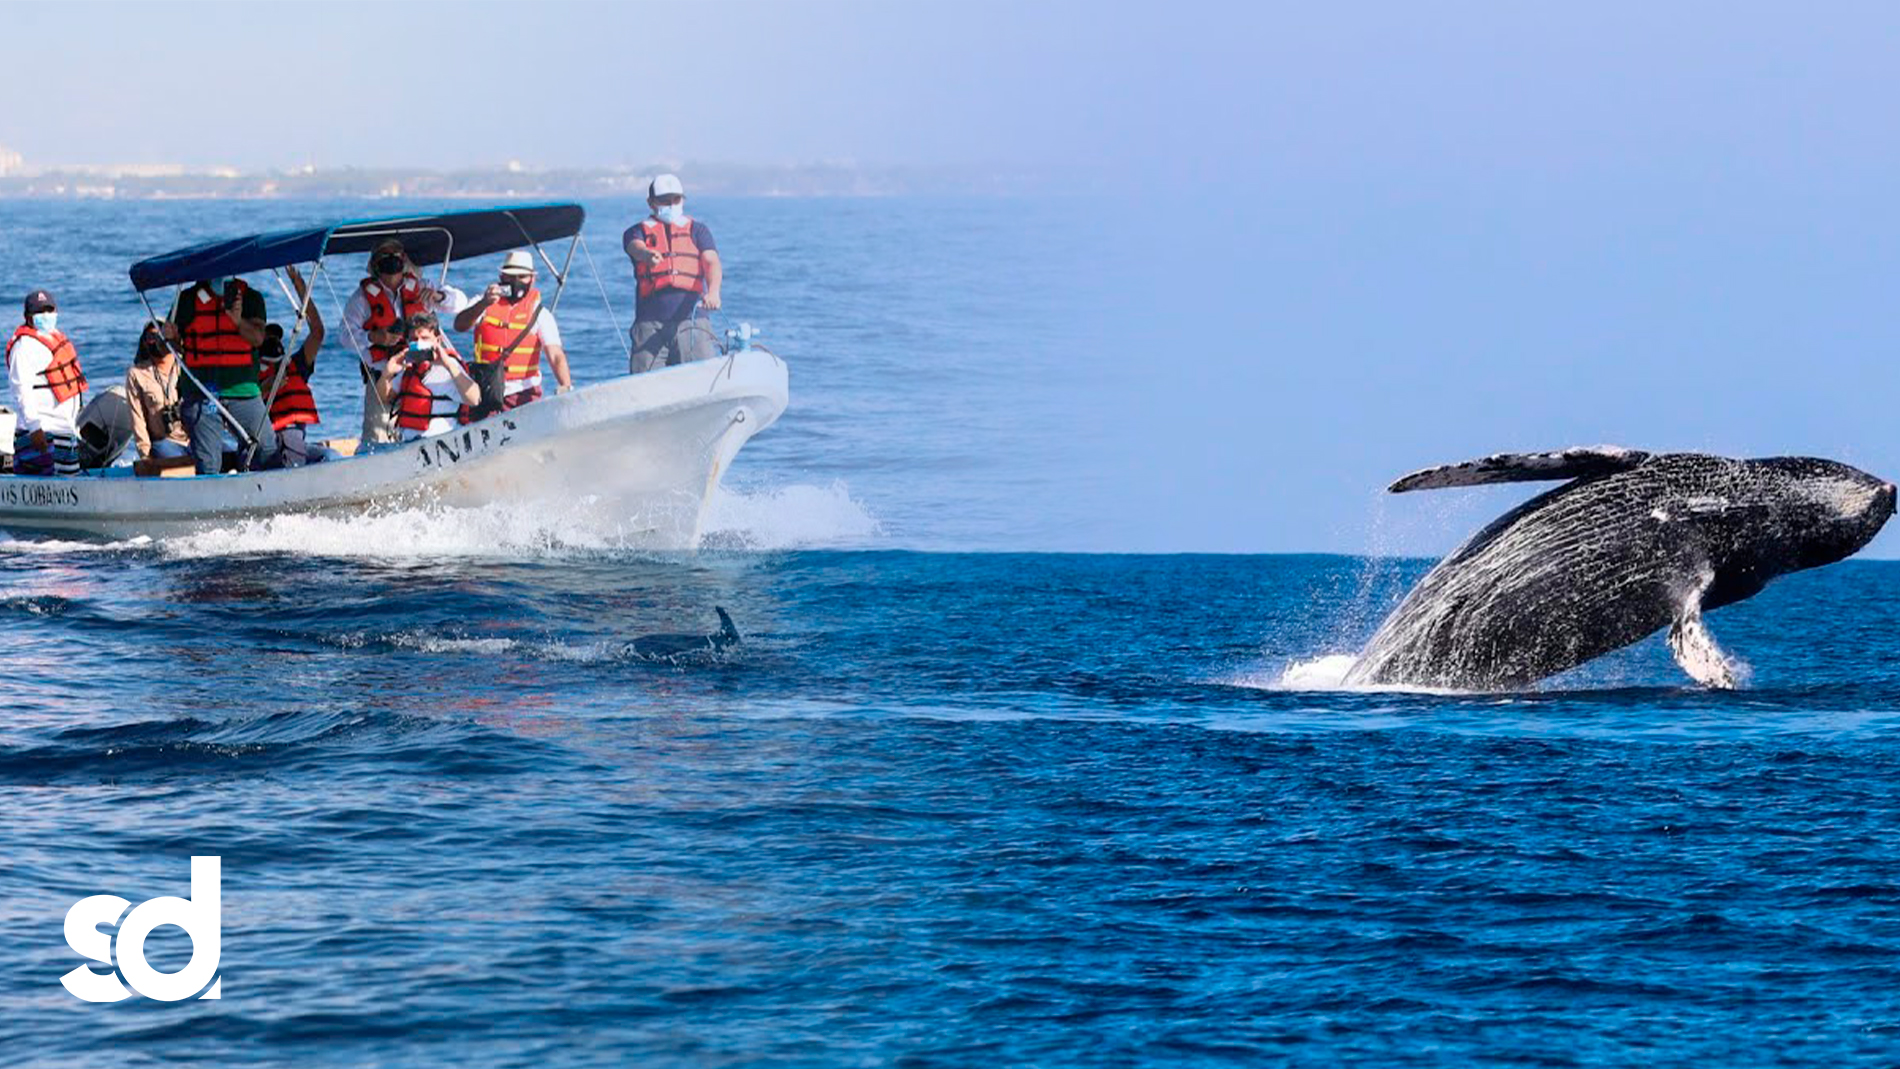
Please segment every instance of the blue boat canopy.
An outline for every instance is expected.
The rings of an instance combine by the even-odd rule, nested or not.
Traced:
[[[279,231],[201,244],[134,263],[129,274],[138,292],[321,260],[327,255],[366,254],[380,241],[391,236],[400,238],[411,260],[421,266],[495,253],[578,235],[586,215],[579,204],[561,203],[505,207],[434,214],[359,220],[311,228]]]

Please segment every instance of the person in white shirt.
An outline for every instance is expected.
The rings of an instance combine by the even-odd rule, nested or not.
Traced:
[[[394,412],[394,422],[405,441],[445,432],[458,426],[461,408],[478,403],[481,391],[451,344],[440,332],[438,318],[432,313],[424,312],[408,319],[408,344],[388,357],[377,383],[380,402]]]
[[[471,422],[503,409],[512,409],[542,398],[541,358],[544,353],[556,379],[558,392],[565,393],[573,388],[559,329],[552,310],[542,305],[535,279],[533,258],[526,250],[515,250],[504,258],[497,283],[492,283],[453,320],[456,331],[474,330],[473,360],[484,398],[466,417]]]
[[[24,299],[24,322],[8,342],[5,354],[9,383],[16,402],[17,420],[14,447],[14,469],[17,474],[45,476],[71,476],[79,473],[77,426],[87,384],[71,340],[58,328],[57,306],[50,292],[36,289]]]
[[[462,291],[452,286],[432,287],[422,280],[420,271],[408,258],[401,240],[388,237],[376,245],[368,260],[369,275],[363,278],[345,306],[343,321],[346,341],[363,363],[365,398],[362,434],[365,443],[396,441],[390,411],[381,404],[378,380],[388,358],[405,344],[397,323],[425,311],[454,316],[470,303]]]

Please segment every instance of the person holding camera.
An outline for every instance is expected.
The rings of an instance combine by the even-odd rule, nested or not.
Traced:
[[[237,278],[201,280],[179,295],[170,319],[176,326],[185,375],[181,384],[181,409],[198,475],[217,474],[222,470],[225,441],[220,406],[256,445],[249,465],[255,470],[275,458],[276,441],[261,394],[256,349],[265,342],[266,310],[263,295]]]
[[[8,377],[18,407],[14,444],[14,469],[17,474],[43,476],[70,476],[79,474],[77,423],[87,383],[71,341],[57,326],[57,309],[51,293],[35,289],[24,300],[24,321],[7,343],[5,355]]]
[[[473,329],[475,370],[482,380],[482,400],[465,416],[469,423],[501,410],[512,409],[542,398],[541,356],[545,352],[561,393],[572,389],[572,381],[554,312],[542,306],[535,280],[533,256],[525,250],[508,252],[501,265],[498,281],[487,286],[483,294],[455,317],[454,326],[459,332]]]
[[[151,474],[170,464],[160,463],[191,457],[190,442],[180,410],[179,377],[176,357],[166,339],[174,337],[169,325],[153,322],[146,325],[141,335],[134,361],[125,378],[126,396],[130,409],[138,458],[135,468],[136,474]]]
[[[449,431],[459,425],[459,413],[464,405],[476,405],[482,397],[478,386],[448,339],[441,334],[437,315],[425,311],[406,320],[408,344],[388,357],[377,381],[380,401],[394,412],[394,422],[405,441]]]
[[[363,360],[365,397],[362,438],[367,443],[396,441],[391,414],[381,401],[378,380],[387,360],[406,343],[396,323],[424,312],[455,315],[468,305],[466,294],[452,286],[434,288],[424,283],[400,240],[392,237],[380,241],[369,255],[369,274],[360,281],[344,310],[344,326],[348,342]]]

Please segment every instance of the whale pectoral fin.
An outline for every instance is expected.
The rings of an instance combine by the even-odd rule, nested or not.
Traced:
[[[1668,645],[1677,664],[1693,679],[1704,687],[1727,690],[1736,689],[1739,684],[1738,665],[1716,643],[1701,615],[1699,599],[1686,604],[1672,624],[1667,637]]]
[[[1651,456],[1648,452],[1615,446],[1601,445],[1538,453],[1500,453],[1469,461],[1424,469],[1407,475],[1390,484],[1389,491],[1395,494],[1414,490],[1513,482],[1565,480],[1580,477],[1611,474],[1635,468]]]

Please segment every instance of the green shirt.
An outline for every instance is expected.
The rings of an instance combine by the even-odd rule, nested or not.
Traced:
[[[260,397],[262,392],[257,360],[254,353],[250,366],[213,369],[192,369],[191,373],[223,399],[239,400]],[[181,292],[174,306],[171,318],[183,339],[187,334],[187,327],[196,314],[197,301],[194,297],[200,285],[194,285]],[[267,318],[266,303],[263,295],[256,287],[246,286],[241,305],[242,319],[262,321]],[[193,399],[201,396],[190,379],[181,377],[181,399]]]

